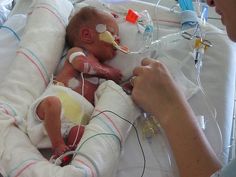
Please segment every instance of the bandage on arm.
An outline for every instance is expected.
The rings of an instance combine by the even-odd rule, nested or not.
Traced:
[[[78,51],[78,52],[71,53],[69,57],[68,58],[69,63],[71,63],[75,69],[86,74],[100,76],[100,77],[109,79],[109,75],[110,71],[111,70],[109,66],[99,63],[99,61],[91,57],[85,55],[82,51]]]
[[[68,62],[72,64],[74,60],[78,57],[83,56],[81,57],[85,57],[87,56],[83,53],[85,52],[80,51],[76,52],[75,52],[70,55],[68,60],[70,61]]]
[[[79,51],[75,51],[77,52],[70,53],[68,59],[69,63],[77,70],[80,72],[82,72],[86,74],[92,74],[94,73],[91,68],[89,63],[88,62],[88,57],[83,53],[85,52]]]

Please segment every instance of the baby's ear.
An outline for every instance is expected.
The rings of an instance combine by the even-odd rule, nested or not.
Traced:
[[[82,27],[80,30],[80,37],[81,41],[85,43],[90,44],[94,42],[94,31],[91,29],[87,27]]]

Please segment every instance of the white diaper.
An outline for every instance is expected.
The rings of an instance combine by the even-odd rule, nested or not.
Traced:
[[[43,94],[31,105],[28,113],[27,122],[27,131],[30,138],[33,144],[39,148],[46,148],[51,147],[51,143],[48,136],[42,121],[40,119],[36,113],[37,107],[44,98],[51,96],[57,96],[61,101],[62,106],[61,117],[61,132],[64,138],[68,134],[71,128],[76,125],[81,124],[86,125],[89,121],[94,108],[92,104],[89,102],[82,96],[76,92],[69,88],[59,85],[49,84],[49,85]]]

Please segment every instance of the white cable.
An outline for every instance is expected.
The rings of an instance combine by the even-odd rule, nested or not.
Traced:
[[[72,146],[74,147],[78,138],[81,127],[82,126],[77,126],[78,128],[77,127],[76,137],[75,138]],[[82,81],[82,85],[81,92],[83,93],[81,93],[84,98],[84,79],[83,72],[80,73]],[[79,124],[81,125],[81,121]],[[83,104],[82,106],[84,106]]]
[[[82,83],[82,87],[81,90],[82,88],[81,92],[83,93],[81,93],[84,98],[84,79],[83,72],[81,72],[80,75],[81,75]]]
[[[62,163],[62,159],[67,156],[69,155],[73,155],[77,153],[76,151],[70,151],[66,152],[58,157],[54,162],[51,160],[53,159],[50,159],[51,163],[52,161],[54,163],[52,164],[59,165]]]
[[[69,151],[65,153],[58,157],[55,161],[54,163],[53,161],[54,164],[59,165],[62,163],[61,159],[68,155],[73,154],[73,155],[77,152],[75,151]],[[74,140],[73,144],[72,146],[74,147],[78,138],[81,126],[78,126],[75,139]],[[81,75],[82,83],[82,90],[81,92],[83,93],[81,93],[84,98],[84,79],[83,72],[81,72],[80,75]],[[51,162],[53,159],[50,159]],[[79,124],[81,125],[81,121]],[[83,104],[82,106],[84,106]]]
[[[81,126],[77,126],[77,129],[76,136],[72,145],[72,147],[74,147],[79,135],[80,130]]]

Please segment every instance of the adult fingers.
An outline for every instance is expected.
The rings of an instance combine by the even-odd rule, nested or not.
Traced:
[[[140,66],[136,67],[133,71],[133,75],[136,76],[140,75],[140,74],[144,72],[142,71],[146,68],[143,66]]]
[[[133,75],[136,76],[137,76],[143,73],[143,71],[145,71],[147,69],[152,67],[151,65],[156,63],[160,63],[158,61],[150,58],[144,58],[141,63],[141,66],[136,67],[133,71]]]
[[[137,76],[135,76],[131,77],[131,79],[129,81],[132,87],[134,86],[134,83]]]
[[[142,66],[146,66],[151,64],[155,62],[156,62],[156,60],[149,58],[144,58],[141,63]]]

